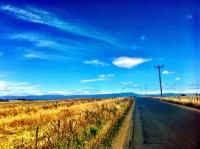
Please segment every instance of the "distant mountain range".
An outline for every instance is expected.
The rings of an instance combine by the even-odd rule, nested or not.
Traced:
[[[12,100],[16,99],[20,99],[33,100],[45,100],[62,99],[66,99],[83,98],[104,98],[117,97],[134,96],[141,96],[138,94],[130,92],[125,92],[127,93],[118,93],[106,94],[102,94],[86,95],[44,95],[38,96],[34,95],[24,96],[0,96],[0,99],[11,99],[9,100],[14,99]]]
[[[17,99],[34,100],[45,100],[62,99],[66,99],[83,98],[104,98],[119,97],[123,97],[134,96],[139,97],[142,95],[131,92],[126,92],[124,93],[118,93],[106,94],[102,94],[86,95],[42,95],[36,96],[38,95],[21,96],[0,96],[0,99],[9,99],[9,100],[13,99],[13,100]],[[164,93],[163,96],[179,96],[182,94],[180,93]],[[148,94],[148,96],[160,96],[160,94]],[[191,95],[195,96],[195,94],[186,94],[186,96],[191,96]],[[142,96],[144,96],[143,94]]]

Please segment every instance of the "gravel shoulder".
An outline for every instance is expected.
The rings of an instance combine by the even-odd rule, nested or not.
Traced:
[[[128,112],[126,117],[120,128],[120,129],[117,135],[113,141],[112,145],[112,149],[127,149],[132,148],[132,139],[133,131],[134,115],[135,99],[129,111]]]

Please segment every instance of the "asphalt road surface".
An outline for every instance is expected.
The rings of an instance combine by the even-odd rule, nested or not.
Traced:
[[[177,105],[151,99],[143,98],[136,98],[135,109],[134,131],[133,138],[133,148],[136,149],[200,149],[200,112],[197,110],[193,110],[186,108]]]

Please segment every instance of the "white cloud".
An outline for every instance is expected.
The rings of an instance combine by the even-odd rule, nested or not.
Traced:
[[[23,92],[20,90],[9,90],[3,89],[5,90],[0,90],[0,96],[23,96],[34,95],[38,96],[47,95],[62,95],[66,96],[71,95],[86,95],[103,94],[110,94],[114,92],[103,91],[99,89],[78,89],[66,91],[64,90],[47,91],[40,91],[35,89],[31,90],[24,90]]]
[[[181,79],[178,77],[174,79],[177,80],[177,81]]]
[[[23,32],[25,33],[20,33],[8,35],[8,38],[12,40],[22,40],[30,42],[34,46],[31,50],[30,46],[29,48],[25,47],[21,47],[20,50],[22,50],[27,54],[24,54],[24,57],[27,58],[36,58],[40,59],[57,60],[75,59],[78,57],[72,52],[70,51],[75,50],[78,52],[78,49],[80,52],[84,50],[82,49],[88,49],[86,48],[90,45],[84,43],[73,41],[68,39],[58,38],[54,39],[53,37],[47,36],[41,34],[28,32]],[[45,50],[43,49],[44,47],[45,49]]]
[[[9,5],[5,5],[1,7],[1,9],[8,12],[13,13],[13,16],[14,14],[17,18],[33,22],[41,23],[44,22],[40,20],[43,19],[38,15],[37,14],[33,14],[33,13],[26,10],[25,10],[15,7]]]
[[[114,77],[116,75],[114,74],[109,74],[106,76],[110,77]]]
[[[115,82],[111,83],[114,84],[119,85],[122,90],[132,90],[138,88],[138,85],[133,82],[129,81],[125,81],[127,82]]]
[[[30,84],[26,82],[20,82],[18,83],[9,83],[10,86],[15,86],[16,87],[26,85]]]
[[[0,89],[2,89],[7,88],[16,90],[21,89],[26,89],[24,90],[29,89],[34,89],[32,88],[38,87],[38,85],[32,86],[30,86],[28,82],[17,82],[3,81],[1,79],[0,84]]]
[[[106,74],[102,74],[97,77],[101,78],[110,77],[114,77],[116,75],[114,74],[110,74],[104,75]]]
[[[57,50],[58,51],[62,51],[78,49],[83,49],[81,48],[86,46],[85,45],[80,43],[75,42],[68,40],[64,40],[57,38],[51,38],[47,36],[41,34],[27,32],[19,34],[14,34],[8,37],[11,39],[19,40],[23,40],[31,42],[35,45],[35,47],[39,48],[43,47]]]
[[[46,94],[51,95],[70,95],[72,93],[69,91],[51,91],[43,93],[44,96]]]
[[[7,84],[6,83],[5,81],[0,81],[0,89],[5,88]]]
[[[95,60],[85,61],[84,60],[84,64],[89,64],[103,67],[106,66],[107,66],[109,65],[96,59]]]
[[[62,20],[58,18],[52,14],[46,11],[41,10],[33,8],[29,8],[31,7],[24,9],[20,8],[9,5],[4,5],[0,7],[1,10],[11,15],[12,15],[18,19],[23,20],[30,22],[37,23],[53,27],[57,29],[72,33],[78,35],[82,36],[87,37],[105,42],[111,44],[116,44],[116,39],[111,36],[105,34],[100,31],[94,27],[84,25]]]
[[[175,72],[165,70],[161,73],[163,74],[167,74],[165,75],[169,74],[173,74]]]
[[[148,62],[152,60],[153,59],[138,58],[134,57],[130,58],[132,57],[119,57],[117,58],[112,62],[115,66],[123,68],[131,68],[136,66],[145,62]]]
[[[126,85],[133,84],[135,82],[114,82],[113,84]]]
[[[97,77],[102,78],[106,77],[106,75],[104,74],[102,74]]]
[[[98,75],[98,78],[90,79],[86,79],[79,81],[82,83],[94,82],[99,81],[104,81],[110,79],[115,76],[114,74],[110,74],[104,75],[106,74],[102,74]]]
[[[64,91],[60,90],[55,91],[39,92],[35,92],[31,94],[36,95],[67,95],[65,96],[70,95],[87,95],[102,94],[107,94],[112,93],[114,92],[103,91],[98,89],[84,88],[82,89],[77,89],[68,91]]]
[[[74,59],[71,57],[65,57],[65,55],[57,55],[59,54],[48,52],[50,53],[43,51],[45,52],[36,51],[38,52],[34,51],[31,51],[24,55],[25,58],[30,59],[38,59],[53,60],[57,60],[70,59]]]
[[[0,95],[3,96],[11,95],[12,96],[24,95],[29,94],[29,95],[33,92],[39,91],[36,89],[41,85],[35,85],[33,86],[26,82],[16,82],[6,81],[0,80]]]
[[[98,78],[94,79],[91,79],[81,80],[81,83],[96,82],[97,81],[104,81],[108,78]]]
[[[42,59],[46,59],[48,58],[44,56],[43,53],[31,53],[24,55],[24,57],[29,58],[37,58]]]

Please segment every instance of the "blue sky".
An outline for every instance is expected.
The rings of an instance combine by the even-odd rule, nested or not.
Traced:
[[[67,95],[78,94],[95,94],[129,92],[145,93],[147,88],[147,93],[159,93],[158,70],[154,68],[154,65],[164,65],[162,71],[163,92],[186,93],[200,93],[200,76],[198,67],[200,54],[199,43],[199,26],[200,12],[198,8],[200,3],[198,0],[171,0],[165,1],[155,0],[151,1],[145,0],[124,1],[120,0],[100,1],[95,0],[91,1],[87,0],[78,1],[68,0],[64,1],[60,0],[36,1],[38,0],[21,1],[1,0],[0,5],[0,19],[1,17],[0,29],[1,33],[0,38],[0,89],[1,95],[34,95],[57,94]]]

